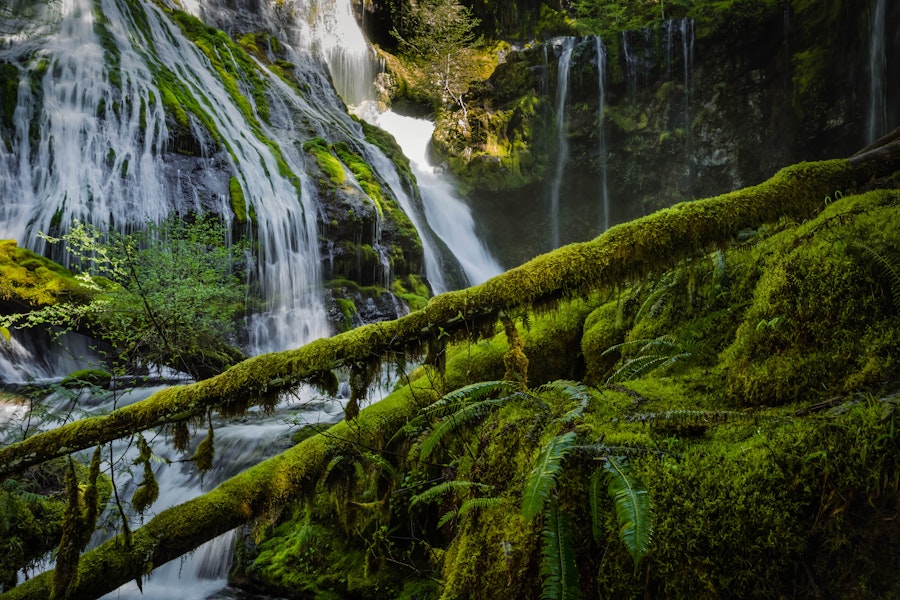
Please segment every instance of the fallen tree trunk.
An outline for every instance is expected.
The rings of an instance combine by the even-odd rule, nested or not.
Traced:
[[[74,422],[0,449],[0,478],[45,461],[164,424],[200,416],[213,408],[228,414],[238,414],[252,404],[271,402],[272,398],[305,382],[319,380],[340,366],[369,365],[392,353],[421,354],[423,348],[449,333],[472,332],[495,322],[501,311],[550,305],[561,300],[620,285],[666,265],[726,243],[741,230],[785,217],[806,218],[824,206],[825,198],[840,190],[845,193],[861,188],[876,177],[888,175],[900,168],[900,140],[896,139],[850,159],[803,163],[783,169],[765,183],[712,198],[680,204],[640,219],[614,227],[593,241],[569,245],[541,256],[477,286],[436,296],[425,308],[393,321],[366,325],[331,338],[318,340],[298,349],[253,357],[210,379],[161,391],[145,400],[101,416]]]
[[[437,399],[433,390],[406,388],[403,392],[367,408],[353,425],[342,422],[330,428],[328,434],[311,437],[290,449],[255,466],[224,482],[207,494],[163,511],[131,535],[131,545],[127,546],[121,534],[83,555],[79,562],[77,582],[70,592],[70,598],[96,598],[148,573],[154,568],[189,552],[205,542],[233,529],[313,488],[321,473],[336,451],[353,442],[369,445],[383,445],[392,434],[423,407]],[[3,599],[46,599],[51,597],[54,571],[47,571],[1,595]]]
[[[378,360],[387,352],[416,350],[445,330],[462,330],[483,322],[493,322],[504,309],[542,306],[623,283],[678,260],[728,242],[739,230],[786,216],[803,218],[818,210],[836,189],[847,193],[868,183],[873,177],[895,171],[900,165],[900,144],[894,143],[886,149],[875,150],[872,158],[802,164],[783,170],[764,184],[703,201],[683,204],[614,228],[594,241],[564,247],[475,287],[435,297],[425,309],[391,322],[371,325],[291,351],[255,357],[211,380],[160,392],[149,399],[116,412],[42,434],[0,451],[0,462],[6,472],[60,453],[73,451],[135,431],[216,407],[221,408],[289,387],[332,368]],[[346,422],[232,478],[205,495],[160,513],[134,534],[129,548],[117,537],[81,557],[77,587],[72,590],[74,598],[98,597],[215,537],[297,497],[312,487],[333,452],[350,439],[377,446],[434,398],[434,391],[409,387],[362,412],[351,428]],[[49,598],[53,573],[40,575],[1,596],[5,598]]]

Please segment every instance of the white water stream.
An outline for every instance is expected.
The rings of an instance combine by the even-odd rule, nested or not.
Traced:
[[[576,39],[570,36],[562,39],[562,48],[558,64],[555,112],[557,139],[555,171],[550,186],[550,214],[551,248],[559,248],[561,236],[560,234],[559,211],[560,196],[569,150],[566,116],[566,104],[568,93],[568,81],[572,55]]]
[[[597,65],[599,94],[598,125],[598,159],[600,170],[600,192],[602,212],[601,220],[602,232],[610,228],[610,202],[607,177],[607,152],[604,122],[605,102],[605,91],[607,67],[607,51],[600,36],[595,36],[595,42],[597,57]]]
[[[451,251],[462,267],[470,285],[481,283],[503,271],[477,234],[477,227],[470,209],[456,193],[452,183],[428,159],[428,148],[435,127],[433,122],[397,114],[391,111],[387,111],[375,117],[375,124],[393,135],[409,159],[423,200],[424,210],[428,225]],[[447,291],[434,285],[436,293]]]
[[[871,144],[886,132],[887,114],[887,106],[885,93],[886,51],[885,24],[886,20],[887,0],[874,0],[871,12],[869,51],[869,99],[867,115],[866,144]]]

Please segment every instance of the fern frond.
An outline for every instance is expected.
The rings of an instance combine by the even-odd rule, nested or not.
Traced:
[[[327,482],[334,469],[342,463],[344,459],[343,455],[339,454],[333,457],[332,457],[321,474],[319,478],[319,483],[321,484]]]
[[[540,599],[545,600],[574,600],[580,598],[580,591],[578,587],[578,576],[571,524],[568,515],[560,511],[557,504],[553,503],[548,509],[546,516],[546,521],[542,536],[542,552],[543,558],[540,570],[543,581]]]
[[[900,309],[900,262],[887,257],[873,248],[863,243],[858,242],[854,243],[861,248],[874,259],[883,277],[887,279],[892,301],[894,307]]]
[[[562,470],[562,462],[574,445],[575,432],[571,431],[554,437],[547,445],[542,448],[537,460],[526,481],[522,499],[521,510],[526,519],[532,519],[541,512],[548,497],[555,484],[557,474]]]
[[[622,348],[639,346],[638,353],[634,356],[626,359],[623,364],[607,380],[606,384],[634,379],[652,371],[670,366],[676,363],[689,360],[696,354],[697,346],[696,342],[692,340],[678,340],[669,334],[656,338],[645,340],[635,340],[617,345],[608,349],[604,353],[608,352],[617,346]]]
[[[495,497],[480,497],[476,498],[472,498],[467,500],[461,505],[456,513],[456,517],[461,517],[473,510],[481,510],[489,507],[498,506],[501,502],[501,498]]]
[[[568,401],[578,403],[572,408],[555,421],[567,424],[570,423],[582,415],[592,396],[586,386],[579,382],[568,380],[557,380],[542,385],[534,390],[535,394],[542,394],[555,393],[561,395]]]
[[[515,396],[506,396],[499,398],[491,398],[470,404],[465,405],[454,413],[441,419],[420,444],[420,455],[422,459],[427,459],[445,436],[464,424],[482,416],[486,413],[508,401]]]
[[[680,271],[669,271],[651,288],[650,292],[639,308],[634,320],[636,323],[647,312],[654,314],[658,313],[666,297],[678,283]]]
[[[680,424],[715,425],[721,425],[731,423],[757,423],[761,420],[784,421],[785,417],[733,411],[716,411],[686,410],[674,410],[659,412],[635,414],[627,417],[625,422],[634,423],[644,423],[652,426],[658,423],[676,421]]]
[[[534,392],[539,394],[555,392],[560,394],[571,400],[588,401],[592,398],[590,392],[586,386],[580,382],[569,380],[556,380],[544,384],[535,389]]]
[[[440,529],[457,517],[457,510],[452,510],[442,515],[437,524],[437,528]]]
[[[40,494],[29,491],[22,482],[11,478],[5,478],[0,485],[0,490],[8,492],[10,496],[26,502],[39,502],[48,498]]]
[[[429,419],[427,415],[421,412],[420,414],[411,419],[405,424],[397,430],[384,446],[389,447],[392,445],[400,438],[410,438],[418,434],[425,426]]]
[[[410,498],[409,506],[412,507],[422,502],[431,502],[437,499],[449,491],[457,492],[460,490],[476,489],[487,490],[493,489],[490,485],[464,480],[452,480],[440,483]]]
[[[573,449],[605,459],[607,456],[626,456],[624,457],[639,456],[649,454],[666,455],[667,453],[662,451],[642,446],[607,445],[602,443],[592,443],[594,444],[578,445],[574,446]]]
[[[481,401],[495,394],[501,393],[508,394],[516,390],[517,386],[514,382],[500,380],[474,383],[455,390],[425,408],[425,412],[434,416],[442,416],[450,413],[458,409],[458,407]]]
[[[631,474],[627,463],[610,456],[606,461],[604,468],[608,475],[608,490],[614,501],[617,519],[620,525],[620,536],[634,562],[636,571],[641,559],[648,550],[653,530],[655,517],[649,494],[641,481]]]

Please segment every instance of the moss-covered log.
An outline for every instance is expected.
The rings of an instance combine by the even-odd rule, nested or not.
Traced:
[[[144,429],[198,415],[213,407],[227,412],[239,410],[254,401],[267,398],[342,365],[366,361],[393,351],[414,351],[438,335],[441,329],[470,329],[481,322],[492,321],[501,309],[547,303],[619,284],[659,266],[661,258],[675,261],[727,240],[741,229],[786,216],[806,216],[818,208],[832,191],[860,186],[875,174],[893,172],[900,155],[900,143],[856,159],[803,164],[785,169],[766,183],[704,201],[680,205],[615,228],[592,242],[571,245],[536,259],[476,287],[438,296],[424,309],[392,322],[369,325],[326,340],[319,340],[300,349],[255,357],[215,378],[195,384],[167,389],[140,403],[119,410],[107,415],[71,424],[0,450],[0,474],[6,474],[42,461]]]
[[[331,338],[318,340],[298,349],[250,358],[216,377],[190,385],[166,389],[145,400],[103,416],[72,423],[0,449],[0,477],[57,456],[90,447],[138,431],[200,415],[212,408],[228,413],[238,413],[252,403],[271,402],[274,396],[343,365],[367,364],[393,353],[419,353],[429,342],[447,333],[466,334],[493,323],[501,312],[512,308],[549,306],[562,299],[583,296],[595,290],[609,289],[676,261],[725,243],[741,230],[784,217],[805,218],[819,210],[836,190],[847,192],[867,186],[873,178],[893,174],[900,166],[900,141],[896,140],[851,159],[799,164],[783,169],[765,183],[705,200],[680,204],[634,221],[614,227],[593,241],[565,246],[474,287],[436,296],[425,308],[393,321],[367,325]]]
[[[352,427],[345,422],[332,426],[328,434],[311,437],[285,452],[249,469],[225,482],[207,494],[162,512],[141,528],[132,533],[131,547],[126,546],[122,536],[117,536],[81,557],[76,584],[70,591],[71,598],[96,598],[148,573],[153,569],[190,551],[203,543],[283,504],[313,487],[332,456],[350,439],[366,444],[382,444],[404,423],[436,398],[432,390],[408,388],[365,410]],[[54,572],[50,571],[37,576],[0,596],[4,600],[33,598],[43,600],[50,597]]]

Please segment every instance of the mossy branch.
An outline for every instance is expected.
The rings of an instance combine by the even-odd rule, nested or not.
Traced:
[[[458,339],[488,323],[495,323],[499,313],[521,308],[545,308],[565,299],[609,289],[660,268],[661,259],[674,263],[687,257],[704,254],[711,248],[725,243],[743,229],[784,217],[806,217],[823,207],[823,198],[836,188],[851,191],[879,175],[892,173],[900,167],[900,140],[890,144],[849,160],[834,160],[799,164],[783,169],[765,183],[702,201],[685,203],[615,227],[590,242],[569,245],[535,259],[473,288],[438,295],[423,309],[389,322],[372,324],[326,339],[318,340],[299,349],[253,357],[215,377],[189,385],[164,389],[147,399],[105,415],[73,423],[0,449],[0,476],[8,475],[43,461],[167,423],[189,419],[214,409],[233,415],[253,403],[260,403],[343,365],[367,362],[398,353],[419,354],[428,341],[448,333]]]
[[[363,410],[355,423],[342,422],[330,428],[327,434],[309,438],[283,453],[261,463],[224,482],[207,494],[161,512],[139,529],[131,533],[131,545],[126,547],[118,536],[81,556],[76,582],[71,588],[69,597],[96,598],[148,573],[154,568],[183,555],[209,540],[294,499],[315,486],[331,459],[344,448],[346,438],[358,439],[360,431],[364,436],[360,441],[372,446],[381,444],[398,428],[434,399],[433,392],[424,386],[413,390],[408,388]],[[49,570],[0,595],[3,600],[30,598],[44,600],[49,597],[54,573]]]

